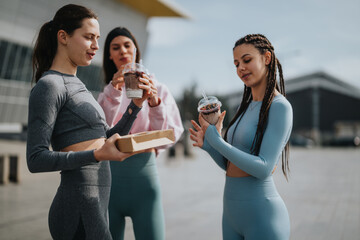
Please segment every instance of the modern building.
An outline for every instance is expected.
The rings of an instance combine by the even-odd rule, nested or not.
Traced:
[[[63,6],[70,3],[83,5],[92,9],[99,16],[100,30],[102,36],[99,42],[100,48],[91,66],[86,67],[82,67],[78,69],[77,75],[84,81],[88,88],[96,96],[103,86],[101,65],[103,46],[106,35],[112,28],[119,26],[124,26],[131,30],[138,41],[139,47],[143,55],[146,54],[147,43],[150,33],[147,28],[148,21],[154,17],[170,17],[189,18],[183,9],[166,0],[89,0],[85,1],[77,0],[70,1],[60,0],[16,0],[12,1],[0,1],[0,48],[0,133],[20,129],[18,124],[26,126],[27,120],[27,110],[28,98],[31,87],[32,71],[32,66],[31,62],[32,50],[37,34],[41,26],[46,22],[51,20],[58,9]],[[18,125],[13,126],[14,122]]]
[[[311,139],[318,145],[325,145],[348,139],[350,141],[358,139],[360,136],[360,89],[359,89],[324,72],[315,73],[295,78],[286,82],[287,97],[293,107],[294,115],[293,136],[300,136]],[[358,142],[353,144],[359,144]]]
[[[293,127],[291,139],[294,144],[336,145],[337,144],[360,145],[360,89],[330,75],[324,72],[317,72],[290,79],[286,81],[286,91],[287,97],[293,108]],[[233,94],[229,95],[228,99],[228,103],[231,107],[232,113],[241,102],[242,92]]]

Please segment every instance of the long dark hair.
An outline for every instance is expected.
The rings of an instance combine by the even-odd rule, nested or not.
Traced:
[[[259,115],[259,121],[257,127],[256,133],[252,144],[251,151],[252,154],[257,155],[259,154],[260,149],[266,126],[268,118],[269,110],[272,102],[275,95],[275,89],[281,93],[282,95],[286,96],[285,91],[284,80],[283,76],[282,67],[279,61],[275,55],[274,48],[268,39],[264,35],[260,34],[249,34],[244,37],[239,39],[235,44],[233,50],[237,47],[243,44],[250,44],[254,46],[261,54],[265,54],[268,50],[271,54],[271,60],[268,66],[267,81],[267,85],[261,107]],[[233,125],[238,118],[245,112],[253,98],[251,88],[244,85],[244,91],[242,100],[239,109],[234,117],[231,121],[225,133],[224,138],[226,141],[228,131],[231,125]],[[288,179],[288,173],[290,172],[288,160],[289,152],[289,143],[287,143],[282,154],[282,170],[286,179]],[[279,74],[279,84],[277,81],[277,69]]]
[[[113,60],[110,59],[110,44],[113,39],[118,36],[125,36],[132,40],[137,50],[136,52],[135,61],[137,63],[139,63],[141,56],[137,41],[133,35],[127,28],[123,27],[117,27],[110,31],[106,38],[105,42],[103,58],[103,69],[105,76],[104,80],[106,84],[110,84],[109,83],[112,79],[114,74],[118,71],[116,66],[113,61]]]
[[[33,79],[37,82],[45,71],[49,70],[56,54],[58,45],[57,40],[57,34],[59,30],[64,30],[67,34],[71,35],[75,30],[82,27],[82,21],[86,18],[92,18],[97,19],[97,16],[94,12],[87,8],[79,5],[72,4],[68,4],[59,9],[52,20],[44,24],[41,28],[39,32],[38,37],[36,41],[33,53],[32,63],[33,67]]]

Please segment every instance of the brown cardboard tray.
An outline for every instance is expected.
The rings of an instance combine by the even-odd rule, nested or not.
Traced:
[[[159,130],[143,132],[129,135],[121,136],[121,138],[116,141],[116,145],[118,149],[122,152],[134,152],[165,145],[175,143],[174,129],[168,129],[166,130]]]

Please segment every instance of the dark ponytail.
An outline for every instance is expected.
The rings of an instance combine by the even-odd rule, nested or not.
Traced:
[[[45,71],[49,70],[55,57],[57,50],[58,45],[57,40],[57,34],[59,30],[64,30],[67,34],[71,35],[75,30],[82,27],[82,21],[86,18],[92,19],[90,18],[98,19],[95,13],[89,9],[85,7],[73,4],[68,4],[59,9],[56,13],[53,20],[49,21],[42,26],[40,30],[34,47],[32,63],[33,67],[33,79],[37,82]]]
[[[42,74],[50,68],[53,60],[55,56],[57,49],[57,33],[53,26],[53,21],[49,21],[42,26],[39,33],[37,40],[35,44],[33,55],[33,68],[35,83],[39,80]]]

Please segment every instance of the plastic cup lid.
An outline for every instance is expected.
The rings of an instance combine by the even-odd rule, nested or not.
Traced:
[[[219,109],[222,105],[222,103],[214,96],[208,96],[206,99],[204,98],[201,99],[198,104],[198,109],[197,107],[198,112],[205,112],[203,113],[214,111],[214,109]]]
[[[131,72],[136,71],[138,71],[145,72],[145,68],[144,65],[143,65],[139,63],[128,63],[124,66],[123,73]]]

